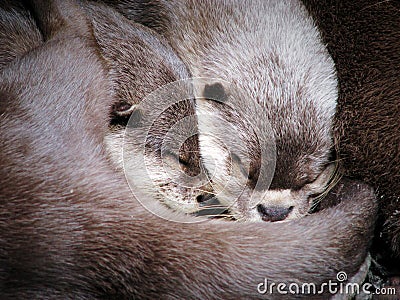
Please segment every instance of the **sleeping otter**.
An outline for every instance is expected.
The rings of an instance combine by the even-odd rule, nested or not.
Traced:
[[[1,172],[0,191],[0,293],[5,298],[31,299],[36,298],[129,298],[152,299],[164,295],[173,298],[257,298],[264,297],[257,292],[257,283],[266,278],[275,282],[314,282],[318,285],[335,277],[338,270],[343,270],[352,276],[364,260],[372,231],[376,212],[374,194],[366,184],[346,180],[328,195],[342,202],[335,207],[327,209],[306,218],[283,224],[265,223],[244,223],[211,221],[195,224],[172,223],[157,217],[145,210],[132,195],[121,173],[116,171],[109,160],[103,142],[108,130],[110,107],[118,101],[90,24],[78,6],[71,1],[55,1],[47,5],[40,1],[32,1],[33,17],[43,36],[43,44],[14,59],[0,74],[0,137]],[[185,221],[195,218],[187,216],[180,216]]]
[[[336,142],[337,160],[340,165],[340,173],[366,181],[377,188],[381,201],[381,225],[376,234],[376,250],[385,249],[391,252],[382,254],[382,258],[389,256],[389,266],[400,254],[400,227],[398,215],[399,208],[400,186],[399,123],[399,75],[400,29],[398,13],[400,8],[398,2],[365,0],[351,1],[325,1],[303,0],[302,2],[312,17],[334,61],[338,76],[339,92],[337,112],[335,117],[334,136]],[[114,6],[127,16],[166,35],[183,58],[206,49],[210,50],[200,54],[198,59],[212,56],[213,51],[221,51],[221,45],[226,37],[223,33],[211,42],[212,34],[202,28],[209,26],[212,33],[225,30],[240,22],[241,18],[233,17],[252,8],[250,4],[239,13],[234,10],[234,2],[212,1],[197,3],[183,0],[170,2],[164,1],[104,1]],[[187,62],[200,73],[212,72],[219,65],[226,65],[227,70],[232,70],[232,63],[238,60],[234,57],[223,55],[202,65],[194,60]],[[242,47],[239,42],[229,50],[240,56],[248,52],[248,40]],[[277,171],[288,175],[286,179],[292,178],[290,168],[277,166]],[[245,81],[252,76],[259,76],[261,72],[257,71],[250,75],[245,64],[243,75]],[[223,23],[222,8],[227,9],[229,17],[228,21]],[[189,29],[193,30],[184,43],[180,42],[185,38],[185,31]],[[219,21],[209,17],[214,14],[220,16]],[[196,12],[197,18],[191,18],[190,12]],[[220,72],[222,77],[236,76]],[[280,60],[270,60],[279,67]],[[187,28],[183,29],[176,24],[186,24]],[[281,210],[281,216],[286,216],[287,211]],[[276,174],[274,179],[286,177]],[[199,19],[204,19],[204,25],[200,25]],[[242,39],[241,34],[233,38]],[[299,6],[295,1],[290,5]],[[178,18],[187,14],[188,18]],[[332,68],[328,62],[327,70]],[[251,33],[245,32],[244,38]],[[217,10],[207,8],[215,6]],[[253,15],[260,18],[258,12]],[[295,36],[301,41],[301,35]],[[259,5],[256,0],[252,5]],[[253,16],[250,24],[255,21]],[[253,28],[259,29],[259,24]],[[279,31],[281,27],[273,29]]]
[[[113,162],[119,171],[125,171],[128,178],[133,176],[137,178],[145,175],[139,175],[139,168],[135,166],[132,174],[126,171],[134,164],[134,157],[139,155],[144,149],[138,146],[138,141],[128,141],[125,132],[129,118],[133,113],[137,116],[141,115],[139,104],[143,98],[160,87],[175,81],[190,78],[190,74],[184,65],[166,42],[154,32],[143,26],[127,19],[115,11],[103,5],[97,4],[86,4],[85,8],[91,18],[94,34],[102,56],[106,62],[116,95],[119,100],[112,106],[110,126],[110,133],[106,135],[105,140],[106,147]],[[181,99],[178,103],[173,105],[157,116],[146,138],[144,157],[149,180],[155,183],[157,187],[153,192],[153,196],[157,196],[161,202],[171,208],[188,213],[199,211],[199,205],[212,194],[211,186],[200,184],[200,178],[196,188],[190,188],[180,183],[185,175],[193,177],[201,173],[197,134],[183,141],[179,153],[162,152],[165,143],[164,138],[172,126],[185,117],[194,116],[194,99]],[[172,162],[173,168],[184,171],[176,177],[172,178],[170,174],[163,169],[166,162]],[[153,183],[149,182],[141,182],[142,190]],[[195,119],[192,123],[193,130],[197,132]],[[126,154],[123,160],[122,150]],[[178,157],[175,163],[173,155]],[[150,114],[145,116],[150,119]]]
[[[152,27],[165,36],[189,68],[193,76],[213,78],[215,82],[209,80],[197,95],[196,109],[199,120],[199,137],[202,160],[209,173],[213,173],[212,183],[219,200],[230,208],[237,220],[279,221],[299,218],[307,214],[312,207],[314,196],[325,191],[334,174],[332,151],[333,147],[332,130],[337,94],[337,86],[333,62],[322,42],[313,21],[299,1],[284,2],[280,1],[202,1],[186,0],[161,1],[144,4],[134,1],[122,1],[114,3],[121,11],[135,20]],[[276,151],[276,167],[273,176],[263,164],[259,141],[275,139]],[[228,99],[237,98],[232,109],[211,101],[202,101],[198,97],[207,97],[206,87],[216,86],[217,94],[227,94]],[[231,132],[224,123],[233,123],[238,133]],[[231,86],[243,91],[245,95],[234,95]],[[238,186],[236,178],[243,178],[244,188]],[[259,136],[255,136],[253,128],[259,128]],[[271,130],[265,127],[266,122],[270,123]],[[259,118],[254,114],[261,110]],[[244,152],[249,152],[249,157],[245,157]],[[153,4],[158,10],[149,8]],[[255,111],[254,105],[261,107]]]

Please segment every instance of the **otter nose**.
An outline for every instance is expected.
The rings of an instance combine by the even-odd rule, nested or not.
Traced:
[[[283,207],[278,207],[274,206],[270,207],[267,207],[262,204],[258,204],[257,206],[257,210],[261,216],[262,220],[268,222],[272,222],[281,221],[285,219],[286,219],[289,214],[293,209],[293,206],[287,207],[289,208]]]

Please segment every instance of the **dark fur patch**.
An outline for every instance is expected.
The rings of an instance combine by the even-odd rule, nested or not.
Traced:
[[[212,84],[206,84],[204,89],[203,96],[205,98],[211,100],[215,100],[222,103],[227,101],[228,99],[228,95],[227,95],[223,86],[221,83],[216,83]]]
[[[379,196],[382,215],[380,227],[377,233],[375,249],[379,252],[384,252],[383,257],[397,256],[397,263],[393,257],[385,264],[389,267],[396,265],[400,271],[400,250],[399,246],[400,232],[398,218],[392,217],[396,210],[400,210],[400,88],[400,24],[399,20],[400,2],[394,1],[356,0],[358,1],[302,0],[316,21],[327,44],[328,49],[335,62],[339,81],[339,97],[336,117],[335,136],[338,143],[337,148],[341,170],[346,175],[366,181],[375,187]],[[388,249],[387,244],[391,244],[394,252],[386,253]]]

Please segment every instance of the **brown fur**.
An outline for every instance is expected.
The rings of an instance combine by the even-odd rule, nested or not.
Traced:
[[[112,169],[105,154],[103,143],[109,120],[109,112],[115,96],[88,24],[76,6],[66,1],[54,1],[50,13],[56,22],[49,22],[42,18],[39,23],[46,43],[10,63],[0,76],[1,117],[0,122],[1,154],[0,187],[0,293],[3,298],[26,299],[38,298],[45,299],[64,298],[68,299],[121,298],[154,299],[162,295],[168,298],[193,298],[235,299],[239,296],[247,298],[261,298],[255,288],[265,277],[276,282],[313,282],[317,284],[334,278],[339,270],[345,270],[351,277],[364,260],[372,231],[376,211],[373,192],[367,185],[345,180],[331,196],[341,199],[340,205],[303,219],[284,224],[247,224],[212,222],[197,224],[171,223],[152,215],[134,199],[121,175]],[[50,8],[42,7],[40,12],[49,12]]]
[[[0,20],[0,38],[1,42],[0,47],[0,70],[4,68],[11,61],[36,47],[42,43],[42,37],[28,10],[23,9],[23,5],[19,2],[9,0],[5,0],[0,3],[0,8],[2,12],[2,17]]]
[[[374,186],[379,194],[381,211],[380,225],[377,231],[375,247],[380,257],[389,257],[389,265],[393,265],[393,261],[397,260],[396,266],[400,271],[400,223],[399,219],[400,203],[400,94],[399,86],[400,52],[400,6],[398,1],[363,0],[351,1],[336,1],[326,0],[322,1],[304,0],[302,1],[317,23],[331,56],[335,62],[339,84],[339,94],[335,130],[336,145],[341,172],[346,175],[365,181]],[[157,12],[169,11],[162,1],[123,1],[109,1],[127,15],[137,19],[161,32],[169,30],[171,21],[165,13],[157,19]],[[288,166],[278,166],[276,178],[287,180]],[[290,147],[294,151],[301,147]]]
[[[400,204],[400,58],[400,4],[396,1],[363,0],[351,1],[323,1],[303,0],[305,4],[318,23],[329,50],[335,62],[339,81],[339,90],[338,109],[336,117],[336,137],[341,167],[344,174],[367,182],[376,188],[380,199],[381,215],[381,223],[376,235],[376,251],[389,260],[387,266],[393,267],[395,260],[386,252],[391,246],[393,256],[397,256],[397,267],[400,271],[400,220],[399,216]]]
[[[92,23],[94,35],[98,44],[101,56],[104,60],[118,100],[112,105],[110,131],[105,140],[111,159],[118,170],[123,171],[123,162],[126,166],[130,164],[129,158],[141,150],[140,141],[130,140],[125,143],[125,161],[122,161],[122,153],[124,134],[129,118],[132,113],[131,107],[137,107],[133,109],[135,116],[151,118],[150,115],[142,115],[143,108],[138,105],[145,97],[159,88],[177,80],[188,79],[190,75],[186,67],[164,39],[156,33],[140,24],[127,19],[111,8],[100,4],[86,3],[85,6]],[[199,183],[197,188],[188,188],[183,184],[178,184],[182,181],[180,177],[195,176],[200,173],[200,159],[197,135],[191,137],[182,144],[179,153],[173,154],[180,159],[173,166],[180,171],[179,177],[174,180],[163,171],[163,166],[170,157],[162,157],[161,153],[162,147],[166,148],[165,143],[165,136],[174,124],[185,117],[194,115],[194,100],[183,98],[180,102],[173,105],[167,109],[157,117],[146,139],[146,159],[153,165],[146,170],[153,176],[154,183],[158,185],[158,193],[153,195],[160,198],[161,202],[174,209],[179,208],[186,212],[193,212],[198,210],[198,204],[196,199],[205,199],[211,192],[204,192],[211,189]],[[156,108],[162,103],[154,103]],[[160,173],[166,176],[162,180]],[[192,123],[196,133],[196,125]]]
[[[327,180],[314,192],[308,188],[328,167],[332,161],[331,153],[333,148],[332,129],[337,93],[336,80],[333,61],[328,54],[311,19],[299,1],[284,2],[275,0],[265,1],[223,1],[209,0],[205,1],[185,0],[166,1],[160,0],[143,3],[139,1],[113,1],[113,5],[130,18],[154,28],[166,38],[191,71],[194,77],[215,78],[207,84],[223,83],[228,95],[233,93],[232,88],[242,90],[246,95],[232,96],[238,100],[231,112],[210,101],[197,101],[196,113],[203,116],[205,110],[219,116],[215,118],[202,117],[199,122],[201,156],[205,167],[213,176],[213,186],[221,203],[230,207],[234,217],[240,220],[264,221],[271,220],[289,220],[305,216],[313,207],[310,195],[322,192],[327,185]],[[257,150],[258,144],[257,139],[268,140],[271,136],[267,123],[271,125],[276,147],[276,166],[274,174],[267,174],[266,167],[261,165],[261,153]],[[233,124],[238,131],[234,134],[217,120],[223,120]],[[246,164],[252,164],[251,177],[238,171],[236,175],[234,170],[247,169]],[[235,183],[237,178],[249,181],[245,189]],[[230,152],[240,158],[231,164],[228,158]],[[148,7],[159,7],[158,20],[149,25],[149,20],[157,20],[157,13]],[[260,129],[256,138],[250,125]],[[242,153],[251,152],[248,162]],[[217,172],[213,172],[214,162],[218,162]],[[255,110],[262,117],[256,118]],[[261,169],[260,173],[252,171]],[[244,124],[247,118],[251,121]],[[230,145],[224,148],[222,144]],[[260,107],[254,108],[257,103]],[[250,202],[249,195],[253,196]]]

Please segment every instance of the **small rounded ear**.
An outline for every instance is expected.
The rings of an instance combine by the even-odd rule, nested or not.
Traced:
[[[55,0],[51,1],[41,0],[29,0],[25,1],[27,6],[30,10],[42,34],[45,41],[49,40],[56,34],[61,31],[72,31],[79,35],[88,36],[91,31],[86,17],[82,12],[78,4],[71,0]]]
[[[223,85],[220,83],[215,83],[213,84],[206,84],[203,93],[203,97],[210,100],[215,100],[221,102],[225,102],[228,100],[228,96],[225,90]]]

